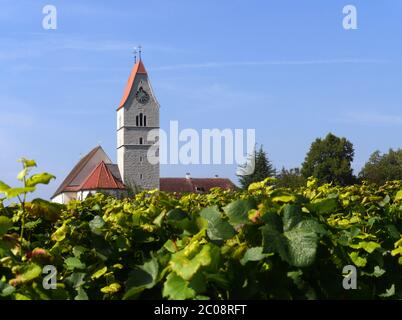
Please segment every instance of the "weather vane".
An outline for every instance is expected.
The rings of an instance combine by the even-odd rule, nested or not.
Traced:
[[[142,48],[142,46],[141,45],[140,45],[136,47],[133,52],[134,56],[135,64],[137,61],[137,53],[138,55],[139,60],[141,60]]]
[[[142,48],[142,46],[140,45],[137,47],[139,55],[139,60],[141,60]]]

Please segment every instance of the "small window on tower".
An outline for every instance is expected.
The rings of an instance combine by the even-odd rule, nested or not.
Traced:
[[[145,115],[144,116],[144,125],[146,128],[147,124],[147,119]]]
[[[139,144],[142,145],[143,143],[143,139],[141,136],[139,139]]]
[[[144,162],[143,161],[143,157],[141,155],[139,159],[140,163]]]
[[[139,126],[139,118],[140,117],[136,116],[136,126]]]
[[[140,180],[143,180],[143,174],[140,174]]]

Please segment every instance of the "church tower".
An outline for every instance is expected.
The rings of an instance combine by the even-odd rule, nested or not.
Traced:
[[[159,189],[160,170],[159,163],[155,163],[155,156],[159,157],[159,150],[154,146],[158,139],[148,133],[158,132],[159,128],[159,104],[153,92],[144,64],[140,58],[135,64],[132,70],[121,101],[117,110],[117,161],[119,170],[124,183],[129,188],[145,190],[152,189]],[[154,155],[154,160],[150,161],[148,157],[149,152]]]

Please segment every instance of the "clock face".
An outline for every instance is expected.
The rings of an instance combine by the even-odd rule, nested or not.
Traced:
[[[142,104],[145,104],[149,101],[150,97],[148,93],[141,87],[140,87],[137,92],[135,96],[137,101]]]

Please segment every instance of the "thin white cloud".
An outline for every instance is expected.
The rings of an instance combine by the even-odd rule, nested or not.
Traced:
[[[75,16],[77,15],[81,15],[85,17],[106,17],[108,18],[112,16],[121,18],[126,17],[133,17],[133,12],[129,10],[119,9],[118,6],[112,8],[103,6],[98,4],[98,3],[94,5],[93,3],[90,5],[82,3],[74,3],[70,2],[68,5],[60,6],[59,11],[64,14],[70,14]],[[122,8],[124,7],[119,7]]]
[[[248,108],[258,109],[272,104],[274,100],[274,96],[270,93],[257,91],[240,91],[225,85],[218,83],[214,83],[206,85],[199,85],[195,88],[189,84],[183,84],[175,85],[166,81],[159,86],[159,90],[167,97],[181,97],[177,104],[192,112],[199,112],[203,113],[207,111],[226,110],[244,110],[244,106],[248,106]],[[191,106],[191,108],[186,107]]]
[[[349,112],[345,114],[338,120],[345,123],[368,125],[391,125],[402,126],[402,115],[397,115],[385,114],[374,112],[367,112],[361,111],[363,112]]]
[[[37,34],[33,39],[22,41],[19,39],[4,37],[0,38],[0,60],[23,59],[39,57],[46,55],[52,52],[66,51],[107,52],[126,52],[129,56],[138,45],[138,41],[118,40],[112,40],[105,38],[92,38],[77,36],[55,34],[51,36],[43,34]],[[180,50],[172,46],[161,44],[146,43],[142,44],[146,51],[151,52],[177,52]]]
[[[330,59],[326,60],[279,60],[261,61],[227,62],[211,62],[191,64],[182,64],[163,66],[153,68],[152,70],[157,71],[188,69],[218,68],[231,67],[254,66],[284,65],[304,65],[345,64],[378,64],[389,63],[389,60],[371,59]]]

